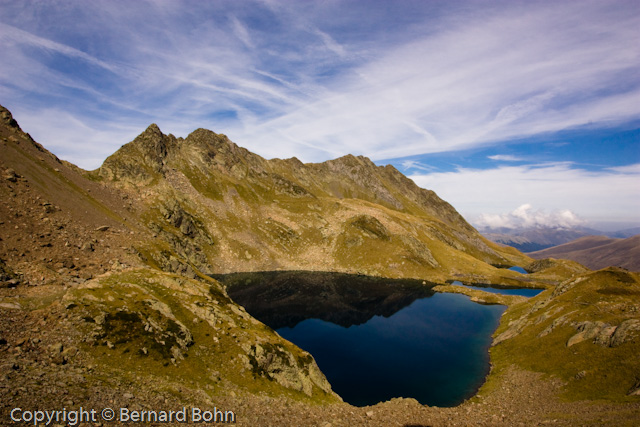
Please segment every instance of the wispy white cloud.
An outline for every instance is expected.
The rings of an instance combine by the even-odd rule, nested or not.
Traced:
[[[183,137],[199,126],[227,134],[235,142],[269,158],[297,156],[304,161],[321,161],[349,153],[362,154],[375,159],[405,158],[427,153],[453,152],[521,138],[582,126],[605,127],[640,119],[640,50],[633,41],[640,39],[640,10],[634,1],[528,2],[440,2],[416,2],[408,10],[403,2],[391,10],[369,2],[279,2],[275,1],[209,2],[151,0],[127,3],[70,1],[64,9],[51,2],[10,2],[0,7],[0,102],[14,111],[23,128],[58,155],[90,170],[154,121],[164,130]],[[486,170],[466,168],[437,173],[427,164],[407,160],[402,165],[420,185],[434,190],[472,220],[483,214],[499,216],[527,203],[546,213],[562,208],[588,219],[634,217],[640,211],[639,164],[592,172],[564,162],[517,166],[513,163]],[[528,155],[495,154],[488,159],[501,162],[525,161]]]
[[[333,52],[341,57],[344,57],[348,54],[345,48],[334,40],[330,35],[317,29],[313,32],[320,37],[327,49]]]
[[[39,37],[33,34],[15,27],[0,22],[0,43],[5,44],[12,44],[25,45],[61,54],[73,58],[78,58],[92,64],[113,72],[117,72],[117,67],[112,64],[101,60],[82,51],[61,43],[45,38]]]
[[[246,26],[241,23],[235,16],[231,17],[231,21],[233,25],[233,29],[234,33],[242,42],[245,46],[251,49],[256,48],[253,41]]]
[[[114,153],[125,142],[134,139],[140,132],[139,127],[125,121],[116,121],[108,123],[92,120],[83,120],[76,115],[71,114],[52,108],[40,110],[36,112],[27,112],[20,108],[13,112],[23,129],[33,135],[47,135],[47,148],[61,158],[89,170],[97,168],[103,162],[105,158]],[[94,147],[87,153],[79,148],[87,145]]]
[[[499,161],[520,161],[525,160],[522,158],[517,156],[509,155],[491,155],[493,156],[488,156],[489,159]]]
[[[427,2],[414,12],[420,19],[392,36],[375,5],[353,12],[349,2],[315,4],[262,1],[245,3],[194,3],[147,1],[126,6],[107,2],[77,2],[67,13],[45,3],[8,6],[17,11],[9,19],[0,15],[0,44],[7,57],[18,58],[0,65],[0,84],[16,87],[16,99],[26,92],[59,94],[67,88],[82,87],[87,99],[72,99],[89,105],[95,97],[110,108],[141,112],[136,119],[142,129],[150,121],[183,123],[185,128],[210,127],[228,134],[237,142],[267,157],[297,156],[307,161],[318,161],[348,153],[364,154],[374,159],[394,158],[473,147],[494,142],[589,124],[605,126],[640,117],[638,72],[640,52],[631,41],[640,38],[640,12],[632,3],[620,2],[616,8],[600,1],[515,3],[507,2],[492,6],[469,2],[466,7],[440,6],[436,16]],[[52,67],[44,57],[24,47],[28,46],[82,61],[115,75],[108,84]],[[368,13],[377,18],[375,31],[366,26]],[[18,83],[6,80],[15,75]]]
[[[454,20],[448,29],[400,46],[385,47],[376,58],[354,70],[360,79],[348,78],[336,81],[328,92],[302,109],[288,112],[240,135],[243,140],[251,141],[256,133],[269,137],[283,131],[294,140],[309,142],[330,152],[357,152],[379,159],[466,148],[496,141],[555,131],[591,123],[606,125],[639,117],[637,72],[639,61],[638,49],[627,41],[638,37],[638,13],[625,14],[597,1],[578,4],[535,3],[525,12],[518,7],[507,7],[464,20]]]
[[[413,169],[415,170],[419,170],[428,172],[432,172],[438,169],[432,166],[426,165],[417,161],[411,160],[406,160],[401,163],[401,164],[403,168],[405,171]]]
[[[608,168],[609,171],[621,174],[640,175],[640,164],[630,164],[632,165],[620,166]],[[639,191],[640,194],[640,188],[638,191]]]

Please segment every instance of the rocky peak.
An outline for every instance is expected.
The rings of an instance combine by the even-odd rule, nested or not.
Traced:
[[[224,134],[217,134],[209,129],[199,128],[189,134],[185,140],[185,143],[197,146],[201,149],[210,154],[210,157],[214,157],[215,154],[223,154],[242,155],[247,156],[249,152],[239,147],[234,143]]]
[[[145,139],[154,138],[162,138],[164,135],[160,129],[157,124],[153,123],[152,124],[148,126],[146,130],[141,133],[136,139],[141,138]]]
[[[321,164],[325,166],[332,173],[347,177],[358,183],[365,185],[374,178],[377,173],[378,167],[369,158],[362,156],[356,156],[349,154],[333,160],[329,160]]]
[[[210,168],[214,168],[219,171],[232,176],[237,179],[245,179],[248,175],[264,173],[267,167],[267,161],[260,156],[251,152],[244,148],[240,147],[223,134],[217,134],[210,130],[199,128],[187,136],[182,145],[186,151],[182,153],[188,156],[191,162],[198,159],[203,172],[211,171]]]
[[[124,179],[131,182],[150,181],[156,175],[162,173],[167,157],[177,147],[177,139],[172,135],[164,135],[156,124],[151,124],[146,130],[139,135],[131,142],[123,146],[115,153],[107,159],[99,169],[99,174],[107,179],[114,180]]]
[[[12,116],[11,112],[7,109],[4,107],[0,105],[0,119],[3,124],[15,129],[21,130],[17,122]]]
[[[133,144],[137,144],[142,150],[144,155],[157,165],[162,165],[168,152],[168,138],[161,131],[155,123],[149,126],[144,132],[134,139]]]
[[[365,168],[378,168],[369,158],[362,156],[355,156],[351,154],[347,154],[347,155],[325,162],[330,168],[335,170],[339,172],[345,171],[349,168],[353,169],[354,168],[364,169]]]

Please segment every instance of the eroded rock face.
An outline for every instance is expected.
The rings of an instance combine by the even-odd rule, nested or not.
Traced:
[[[19,275],[14,272],[1,258],[0,261],[0,288],[12,288],[17,286],[21,283],[21,279]]]
[[[210,271],[210,263],[206,253],[211,251],[215,243],[202,221],[185,210],[180,203],[175,200],[171,200],[159,207],[159,211],[164,221],[151,220],[148,227],[159,237],[170,245],[178,257],[170,253],[160,252],[153,254],[155,261],[167,271],[178,273],[185,273],[190,277],[197,277],[192,265],[206,274]]]
[[[328,393],[331,391],[331,386],[317,366],[314,359],[306,352],[297,358],[282,345],[266,343],[258,343],[249,348],[244,359],[246,367],[256,375],[268,378],[287,388],[298,390],[311,397],[314,385]]]
[[[435,268],[439,267],[439,264],[426,244],[411,236],[400,236],[407,249],[407,259],[429,267]]]
[[[384,240],[389,240],[390,236],[389,232],[379,220],[369,215],[359,215],[349,221],[349,225],[355,229],[363,232],[369,236],[373,238]]]
[[[526,312],[517,319],[509,322],[508,327],[505,331],[496,336],[493,341],[492,346],[496,346],[502,342],[518,336],[526,327],[531,326],[531,324],[535,322],[532,318],[532,315],[538,312],[549,305],[550,299],[536,301]]]
[[[0,105],[0,120],[8,127],[20,130],[20,128],[17,122],[13,117],[10,111],[4,107]]]

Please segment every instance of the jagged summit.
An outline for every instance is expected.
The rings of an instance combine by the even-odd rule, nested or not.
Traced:
[[[414,213],[422,212],[469,232],[475,231],[453,207],[438,197],[433,191],[422,189],[392,166],[378,166],[365,156],[347,155],[320,163],[302,163],[296,158],[284,160],[276,159],[268,160],[235,144],[225,135],[201,128],[195,130],[184,139],[165,134],[153,123],[146,130],[107,159],[99,170],[99,175],[108,180],[130,184],[149,183],[165,176],[166,170],[178,170],[188,176],[196,171],[203,175],[197,181],[206,181],[213,175],[218,175],[218,181],[242,180],[232,185],[249,186],[254,194],[261,194],[264,187],[274,188],[278,192],[292,192],[298,197],[317,197],[328,196],[340,199],[349,198],[361,199],[396,210]]]
[[[155,123],[151,123],[147,128],[140,136],[147,134],[157,134],[162,136],[163,134],[160,129],[158,125]]]

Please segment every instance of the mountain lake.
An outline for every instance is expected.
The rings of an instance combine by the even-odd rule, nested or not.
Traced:
[[[455,406],[476,393],[489,371],[489,349],[492,334],[496,329],[506,306],[475,304],[466,295],[434,292],[430,289],[434,284],[416,280],[385,279],[336,273],[302,272],[265,272],[261,273],[240,273],[213,276],[226,284],[230,296],[255,317],[271,327],[284,338],[311,353],[336,392],[347,402],[356,406],[371,405],[397,397],[412,397],[424,405],[446,407]],[[502,291],[515,291],[511,289],[498,289]],[[486,291],[490,288],[477,288]]]

